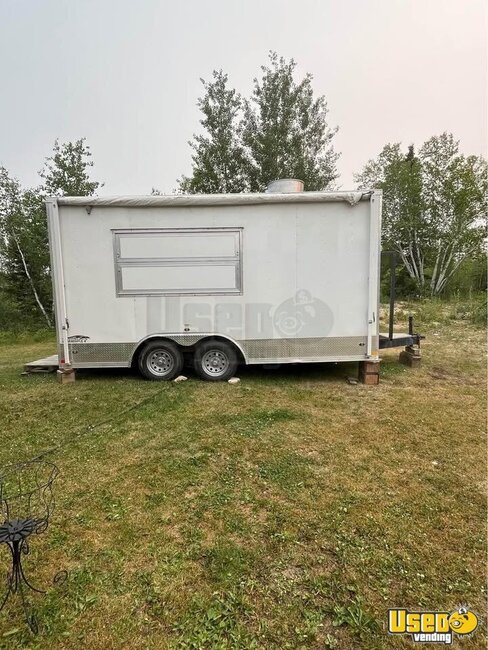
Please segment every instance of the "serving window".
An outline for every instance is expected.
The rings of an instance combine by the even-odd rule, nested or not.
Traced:
[[[117,296],[158,295],[197,295],[238,294],[242,293],[242,267],[241,260],[242,228],[212,228],[202,229],[189,228],[185,229],[130,229],[113,231]]]

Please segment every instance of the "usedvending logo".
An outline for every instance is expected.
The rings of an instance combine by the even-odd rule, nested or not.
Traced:
[[[319,299],[312,296],[310,292],[306,290],[299,290],[294,297],[287,300],[280,304],[275,311],[273,318],[273,323],[277,332],[284,337],[294,337],[298,336],[302,337],[313,336],[319,322],[323,331],[330,331],[333,323],[333,315],[329,306]]]
[[[473,635],[478,626],[478,617],[465,606],[451,613],[438,611],[430,612],[409,611],[401,608],[388,609],[388,632],[392,635],[410,635],[413,641],[419,643],[441,643],[447,645],[453,644],[454,635],[465,636]]]

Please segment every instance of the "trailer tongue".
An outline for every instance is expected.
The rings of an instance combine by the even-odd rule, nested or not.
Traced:
[[[420,345],[420,341],[426,337],[414,332],[414,320],[413,316],[409,316],[408,321],[408,334],[400,333],[394,333],[394,314],[396,295],[396,275],[397,255],[397,251],[382,251],[382,256],[388,256],[390,260],[390,284],[389,307],[389,322],[388,335],[379,333],[379,348],[383,349],[403,347],[406,349],[400,354],[399,361],[412,367],[419,367],[421,358]]]

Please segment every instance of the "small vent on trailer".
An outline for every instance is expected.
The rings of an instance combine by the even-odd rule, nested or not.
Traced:
[[[304,182],[300,180],[296,179],[279,179],[271,182],[268,186],[266,190],[267,193],[299,193],[304,191]]]

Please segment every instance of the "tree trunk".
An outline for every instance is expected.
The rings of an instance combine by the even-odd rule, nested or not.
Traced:
[[[420,293],[422,294],[424,290],[425,281],[423,261],[423,256],[416,240],[415,243],[415,250],[412,242],[408,245],[408,249],[406,249],[399,243],[396,244],[396,249],[399,254],[408,274],[417,283]]]
[[[15,243],[20,256],[25,273],[30,285],[37,304],[45,319],[47,323],[50,328],[52,327],[52,323],[40,299],[34,283],[29,271],[25,258],[17,237],[13,231],[12,236]]]
[[[454,263],[453,267],[449,271],[449,265],[451,262],[453,253],[451,252],[447,263],[439,274],[434,286],[432,283],[431,292],[431,296],[436,296],[440,295],[445,288],[448,282],[460,266],[471,254],[475,252],[475,248],[471,251],[467,252],[460,258]]]

